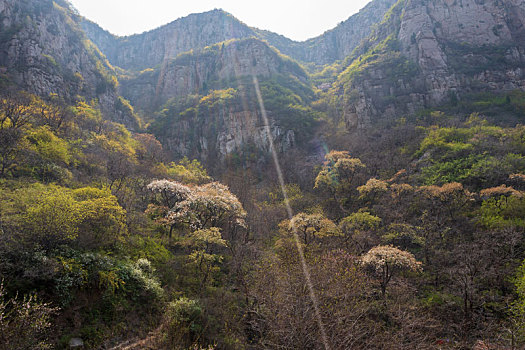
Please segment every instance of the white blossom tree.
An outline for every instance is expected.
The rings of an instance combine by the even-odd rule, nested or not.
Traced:
[[[391,246],[377,246],[373,248],[361,258],[362,263],[366,266],[370,267],[379,278],[383,300],[385,298],[387,285],[396,271],[404,270],[421,271],[421,263],[416,260],[414,256],[410,253]]]
[[[209,183],[199,186],[187,186],[176,181],[164,180],[155,180],[147,186],[153,192],[159,194],[158,204],[150,206],[148,210],[157,216],[158,222],[170,227],[170,236],[175,226],[179,225],[188,227],[193,231],[207,228],[216,227],[229,231],[245,226],[245,221],[246,213],[237,197],[230,192],[227,186],[216,182]]]

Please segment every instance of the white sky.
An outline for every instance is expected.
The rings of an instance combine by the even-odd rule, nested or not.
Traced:
[[[128,35],[142,32],[153,29],[189,14],[203,12],[217,8],[221,8],[250,26],[269,30],[295,40],[304,40],[317,36],[334,27],[340,22],[345,20],[366,5],[370,0],[234,0],[222,0],[218,1],[206,0],[70,0],[82,15],[114,34],[121,35]]]

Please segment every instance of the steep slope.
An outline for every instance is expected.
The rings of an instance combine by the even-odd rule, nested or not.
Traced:
[[[116,92],[118,83],[113,69],[100,52],[86,37],[79,26],[79,17],[69,8],[69,4],[64,1],[38,0],[0,0],[0,63],[3,79],[9,84],[15,84],[20,88],[44,97],[55,93],[69,102],[75,102],[79,96],[88,100],[97,99],[103,112],[107,118],[124,123],[131,128],[136,128],[137,124],[132,111]]]
[[[151,130],[175,158],[186,156],[200,159],[207,164],[230,157],[251,157],[251,161],[256,161],[269,152],[269,142],[271,138],[280,151],[290,150],[299,142],[304,142],[311,133],[316,118],[314,113],[308,106],[314,95],[307,73],[294,61],[280,53],[266,42],[256,38],[256,32],[222,10],[215,10],[210,12],[188,16],[153,31],[125,38],[116,37],[85,20],[83,25],[89,35],[116,65],[127,69],[121,76],[120,92],[137,108],[154,117]],[[269,132],[266,128],[259,109],[252,80],[255,75],[260,80],[263,97],[268,100]]]
[[[250,37],[255,35],[253,30],[224,11],[220,10],[214,10],[200,14],[193,14],[175,21],[151,31],[127,37],[116,37],[104,30],[94,23],[87,20],[82,21],[82,26],[88,36],[108,58],[112,64],[129,70],[141,70],[159,65],[165,60],[175,57],[179,54],[194,49],[200,49],[210,45],[232,39]]]
[[[274,33],[268,31],[256,30],[258,36],[266,40],[273,46],[277,48],[283,53],[293,58],[303,62],[311,62],[320,65],[329,64],[335,61],[344,59],[347,56],[359,45],[361,41],[370,35],[374,26],[381,21],[385,14],[397,0],[374,0],[357,13],[335,27],[321,35],[303,42],[296,42]]]
[[[165,103],[168,99],[193,94],[198,94],[210,89],[229,87],[236,84],[236,79],[253,75],[268,77],[276,74],[291,75],[303,82],[307,82],[307,76],[301,67],[289,59],[281,55],[262,41],[254,38],[250,39],[233,40],[207,47],[201,50],[190,51],[165,62],[159,67],[142,71],[130,79],[122,79],[121,93],[136,106],[142,109],[151,110]]]
[[[359,12],[340,24],[335,28],[315,38],[302,42],[297,42],[272,32],[249,27],[228,13],[222,10],[215,10],[203,13],[190,15],[172,22],[157,29],[140,34],[124,37],[117,37],[101,28],[96,24],[88,20],[82,21],[82,26],[88,36],[108,58],[112,64],[129,70],[140,70],[156,66],[165,60],[176,57],[180,53],[195,49],[199,49],[217,43],[232,39],[255,37],[265,40],[283,53],[299,61],[310,62],[321,65],[330,63],[344,58],[351,53],[358,44],[371,33],[373,25],[380,22],[386,12],[394,4],[395,0],[374,0]]]
[[[314,99],[314,93],[303,69],[297,64],[257,38],[230,41],[180,55],[159,68],[147,70],[128,80],[122,81],[122,93],[140,108],[151,112],[158,111],[151,130],[176,157],[196,157],[208,163],[230,156],[252,154],[255,158],[270,151],[268,139],[272,138],[278,149],[282,152],[294,147],[297,142],[306,142],[316,118],[307,104]],[[254,75],[261,83],[261,90],[267,109],[270,125],[270,135],[266,129],[256,97],[253,82]]]
[[[456,101],[469,94],[490,91],[497,92],[525,88],[525,44],[524,40],[525,5],[523,1],[510,0],[490,2],[475,0],[439,0],[430,2],[422,0],[399,0],[369,38],[363,42],[353,55],[347,59],[348,67],[339,77],[333,92],[337,95],[348,127],[352,128],[369,124],[375,119],[396,116],[406,113],[412,113],[419,109]]]

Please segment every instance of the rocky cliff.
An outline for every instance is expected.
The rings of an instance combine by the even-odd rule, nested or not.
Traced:
[[[512,0],[498,1],[470,0],[399,0],[382,22],[347,61],[348,66],[338,79],[333,92],[340,96],[339,101],[347,126],[351,128],[368,125],[379,118],[411,113],[419,109],[456,101],[469,94],[490,91],[496,92],[525,88],[525,45],[524,39],[525,2]]]
[[[117,37],[76,14],[65,0],[0,0],[0,73],[2,78],[43,97],[55,92],[74,103],[78,98],[97,99],[107,117],[135,128],[132,110],[118,94],[128,98],[134,106],[152,118],[154,131],[175,155],[221,158],[253,149],[268,151],[268,139],[272,137],[282,151],[302,142],[311,134],[316,117],[310,105],[315,96],[308,74],[293,59],[320,65],[340,61],[328,69],[340,73],[334,83],[331,73],[323,77],[328,92],[349,129],[373,125],[377,121],[392,118],[444,103],[454,103],[468,95],[480,92],[525,89],[525,3],[521,0],[374,0],[357,14],[319,37],[299,43],[273,33],[249,27],[222,10],[187,16],[152,31],[127,37]],[[261,80],[263,96],[269,112],[271,128],[269,136],[261,122],[259,107],[253,92],[253,75]],[[113,69],[112,63],[124,69]]]
[[[158,111],[151,130],[175,156],[196,157],[207,162],[234,155],[238,157],[250,154],[256,158],[270,150],[269,139],[273,140],[278,150],[283,152],[295,146],[297,142],[306,142],[307,136],[311,132],[315,117],[308,105],[314,98],[314,93],[304,70],[296,63],[279,53],[265,42],[252,38],[248,39],[233,40],[181,55],[158,68],[144,71],[131,79],[122,81],[122,93],[140,108],[151,112]],[[269,117],[270,131],[266,129],[254,90],[253,76],[261,82],[261,89]]]
[[[124,37],[117,37],[104,30],[94,23],[84,20],[82,25],[88,36],[108,58],[112,64],[128,70],[141,70],[154,67],[185,52],[195,49],[201,49],[207,46],[232,39],[247,38],[256,35],[252,29],[224,11],[220,10],[214,10],[204,13],[191,15],[174,21],[157,29],[140,34]]]
[[[260,40],[253,38],[249,39],[234,40],[210,46],[200,50],[191,51],[180,55],[176,58],[166,61],[158,67],[140,72],[132,78],[122,80],[121,92],[133,105],[145,110],[151,111],[165,103],[168,99],[194,94],[198,94],[211,89],[220,89],[226,87],[234,87],[238,85],[237,80],[252,76],[267,77],[278,74],[285,75],[291,75],[300,81],[307,82],[307,74],[298,64],[283,56]]]
[[[282,53],[303,62],[311,62],[319,65],[330,64],[337,60],[341,60],[350,55],[355,48],[359,45],[361,41],[369,36],[374,26],[382,20],[386,12],[392,7],[396,0],[374,0],[358,12],[332,29],[317,37],[301,42],[296,42],[274,33],[266,31],[256,30],[258,36],[265,39],[272,45],[279,49]]]
[[[235,18],[230,14],[222,10],[215,10],[199,14],[193,14],[174,21],[157,29],[140,34],[124,37],[117,37],[106,31],[91,21],[84,19],[82,26],[88,36],[108,58],[112,64],[128,70],[141,70],[157,66],[166,60],[174,58],[179,54],[194,49],[199,49],[228,40],[255,37],[265,40],[281,52],[297,60],[305,62],[312,62],[316,64],[327,64],[343,59],[352,52],[359,43],[371,33],[372,27],[380,21],[396,0],[374,0],[359,12],[340,24],[336,27],[315,38],[301,42],[297,42],[275,33],[250,27]]]
[[[116,37],[85,19],[82,26],[91,38],[108,57],[111,62],[127,70],[120,78],[120,93],[136,107],[149,115],[156,115],[151,131],[162,141],[168,151],[176,157],[186,156],[199,158],[207,163],[230,156],[241,156],[249,153],[261,155],[269,152],[269,139],[273,140],[281,152],[296,146],[296,138],[302,141],[311,128],[301,124],[312,124],[313,114],[308,105],[314,94],[306,72],[293,60],[281,54],[267,42],[259,39],[255,31],[222,10],[215,10],[206,13],[188,16],[153,31],[125,38]],[[262,80],[263,94],[271,100],[268,110],[270,122],[270,132],[266,131],[253,90],[253,75]],[[217,98],[231,89],[233,98]],[[295,125],[288,120],[305,117]],[[180,101],[193,101],[187,105]],[[211,108],[208,101],[215,101]]]
[[[162,142],[164,146],[175,158],[188,157],[199,158],[209,166],[228,157],[232,157],[255,160],[270,151],[270,138],[274,143],[278,151],[284,152],[296,146],[296,134],[292,125],[284,125],[279,122],[282,115],[277,111],[272,110],[268,112],[270,122],[269,129],[265,125],[261,112],[253,95],[253,86],[246,85],[236,89],[232,88],[218,91],[212,91],[209,95],[194,97],[194,101],[184,107],[175,103],[170,104],[157,118],[151,129]]]
[[[57,94],[73,104],[79,96],[88,100],[97,99],[105,116],[110,119],[126,124],[129,128],[136,128],[137,124],[132,112],[120,98],[116,92],[117,82],[113,69],[100,52],[86,37],[79,25],[80,17],[71,10],[68,3],[64,1],[38,0],[0,0],[0,69],[4,81],[46,98],[51,93]]]

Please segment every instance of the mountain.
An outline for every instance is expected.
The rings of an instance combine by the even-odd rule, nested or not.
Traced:
[[[379,21],[391,6],[394,0],[375,0],[358,13],[332,30],[316,38],[303,42],[295,42],[276,34],[249,27],[223,10],[215,10],[182,18],[154,30],[127,37],[116,37],[85,18],[81,24],[87,35],[106,56],[111,63],[125,70],[120,76],[120,93],[131,102],[133,106],[150,115],[161,115],[163,110],[182,113],[180,101],[186,96],[198,95],[204,98],[215,90],[234,89],[234,98],[228,100],[229,108],[202,113],[202,104],[196,100],[194,105],[184,105],[199,111],[191,120],[184,122],[173,116],[158,119],[154,124],[155,135],[178,157],[193,156],[205,161],[209,159],[222,159],[233,154],[242,154],[254,144],[256,150],[267,152],[269,148],[268,140],[256,101],[251,80],[253,74],[264,82],[286,81],[282,101],[268,104],[272,137],[279,150],[287,150],[312,133],[313,117],[308,105],[315,98],[307,73],[292,59],[319,64],[331,63],[344,58],[371,32],[373,24]],[[283,116],[286,112],[291,114],[290,120],[301,115],[305,116],[305,121],[283,127]],[[202,119],[205,123],[197,134],[189,132],[199,124]],[[304,113],[287,105],[305,107]],[[209,129],[209,125],[217,125],[212,134]],[[252,99],[246,102],[246,95]]]
[[[132,111],[117,93],[117,78],[114,70],[105,57],[85,35],[80,26],[80,16],[71,10],[68,1],[34,0],[0,0],[0,68],[2,72],[2,79],[9,84],[13,83],[20,88],[46,98],[51,94],[56,94],[72,103],[80,97],[88,101],[95,99],[99,102],[102,111],[107,118],[123,123],[135,130],[138,126]]]
[[[277,148],[283,152],[295,146],[297,141],[305,140],[312,131],[314,116],[309,106],[315,95],[306,73],[297,63],[280,54],[266,43],[255,38],[232,40],[180,55],[157,68],[144,71],[129,79],[122,79],[121,93],[137,107],[151,112],[159,111],[151,130],[166,146],[168,150],[180,157],[195,157],[205,162],[220,159],[236,154],[242,156],[255,150],[266,154],[270,151],[269,139],[272,138]],[[254,89],[254,76],[259,80],[270,123],[270,136],[266,129]]]
[[[104,53],[112,64],[128,70],[141,70],[154,67],[166,60],[193,49],[200,49],[210,45],[232,39],[245,38],[256,35],[253,30],[224,11],[220,10],[214,10],[199,14],[193,14],[175,21],[151,31],[127,37],[117,37],[109,33],[90,21],[84,19],[82,26],[88,36]]]
[[[324,77],[323,89],[332,88],[327,93],[348,130],[375,125],[406,114],[410,114],[445,103],[453,103],[477,93],[487,91],[508,91],[525,87],[524,69],[525,65],[524,38],[524,3],[512,0],[492,2],[473,0],[451,1],[398,0],[375,0],[335,28],[318,37],[302,42],[296,42],[274,33],[249,27],[221,9],[185,17],[152,31],[127,37],[116,37],[87,20],[82,21],[83,29],[114,65],[128,70],[121,77],[120,92],[138,108],[152,114],[170,99],[180,99],[190,94],[205,96],[213,89],[236,88],[230,81],[254,73],[265,77],[290,75],[307,85],[312,84],[309,76],[270,47],[298,61],[313,64],[320,70],[339,72],[334,77]],[[226,123],[229,130],[239,127]],[[176,154],[187,155],[191,153],[181,151]]]
[[[232,40],[182,54],[153,69],[148,69],[131,77],[121,79],[121,93],[135,106],[150,113],[158,111],[151,130],[175,157],[191,157],[200,159],[207,164],[234,154],[241,155],[255,150],[266,154],[270,151],[269,138],[283,152],[295,146],[296,138],[305,140],[313,125],[302,126],[306,123],[311,124],[314,118],[308,105],[314,99],[314,93],[305,71],[295,62],[279,53],[265,42],[254,38]],[[261,83],[270,122],[270,135],[268,135],[254,91],[253,77],[257,77]],[[285,122],[294,118],[297,123]]]
[[[166,61],[158,67],[145,70],[128,79],[122,79],[122,94],[136,106],[140,108],[149,110],[164,103],[171,98],[200,93],[212,89],[219,89],[236,85],[235,80],[243,77],[255,75],[261,77],[269,77],[276,74],[293,76],[304,83],[308,80],[307,74],[299,65],[288,58],[281,55],[266,43],[254,38],[246,39],[232,40],[201,49],[193,50]]]
[[[334,28],[317,37],[301,42],[293,41],[282,36],[268,31],[259,30],[255,29],[258,36],[266,40],[272,45],[277,48],[283,53],[297,60],[304,62],[309,62],[321,65],[330,64],[337,60],[341,60],[348,56],[360,43],[364,39],[369,36],[374,26],[381,21],[385,14],[392,6],[396,0],[374,0],[358,12],[339,24]]]
[[[335,28],[306,42],[295,42],[277,34],[252,28],[221,10],[191,15],[149,32],[120,38],[81,17],[67,0],[0,0],[0,349],[108,349],[519,349],[525,348],[525,12],[523,0],[376,0]]]
[[[194,49],[198,49],[227,40],[254,37],[264,40],[276,48],[282,53],[302,62],[309,62],[321,65],[343,59],[352,52],[359,43],[370,34],[373,26],[380,21],[393,4],[395,0],[374,0],[359,12],[340,24],[336,27],[317,37],[303,42],[297,42],[275,33],[250,27],[238,20],[230,14],[222,10],[213,10],[208,12],[186,16],[156,29],[140,34],[123,37],[117,37],[106,31],[96,24],[86,19],[82,20],[82,26],[88,36],[108,58],[112,64],[129,70],[141,70],[154,67],[167,59],[174,58],[179,54]]]
[[[280,53],[266,41],[259,39],[256,30],[247,26],[221,9],[182,18],[155,30],[125,38],[118,38],[103,30],[95,24],[85,20],[83,26],[89,36],[101,49],[112,63],[127,70],[120,76],[120,92],[135,107],[147,114],[154,115],[151,130],[174,157],[191,157],[201,159],[206,165],[233,156],[246,157],[252,153],[267,154],[270,148],[269,139],[273,140],[279,150],[283,152],[294,147],[312,133],[315,118],[309,104],[315,97],[308,75],[298,63]],[[263,96],[267,101],[270,131],[268,136],[254,90],[252,76],[257,77],[261,83]]]
[[[346,68],[340,75],[334,85],[333,93],[339,97],[339,102],[346,124],[350,129],[361,126],[372,125],[379,119],[414,113],[420,109],[433,107],[445,103],[455,103],[466,96],[483,92],[502,92],[525,88],[525,3],[521,1],[438,0],[434,1],[416,0],[399,0],[375,29],[370,37],[363,41],[353,54],[346,59]]]

